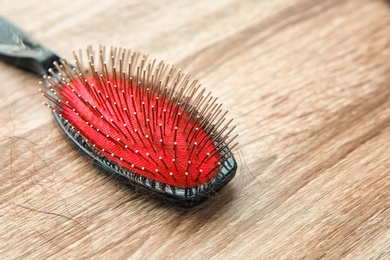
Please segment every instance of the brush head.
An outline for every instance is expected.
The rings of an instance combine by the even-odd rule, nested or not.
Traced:
[[[237,166],[229,147],[236,137],[230,135],[234,127],[229,127],[231,120],[226,122],[226,113],[212,96],[201,87],[197,80],[173,66],[150,59],[145,55],[123,49],[112,48],[106,53],[105,47],[101,47],[96,55],[90,46],[87,50],[88,63],[83,63],[81,54],[75,56],[76,67],[72,67],[64,61],[49,70],[50,76],[44,77],[42,94],[50,101],[44,104],[52,109],[62,129],[78,148],[91,157],[103,168],[128,180],[130,185],[138,189],[160,195],[164,198],[186,206],[196,204],[222,188],[234,176]]]

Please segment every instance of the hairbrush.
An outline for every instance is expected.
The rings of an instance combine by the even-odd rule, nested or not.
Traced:
[[[88,156],[106,172],[122,178],[132,187],[138,191],[156,195],[160,198],[178,205],[191,206],[204,200],[217,192],[234,177],[237,165],[231,151],[238,143],[233,143],[237,135],[232,136],[231,120],[226,119],[227,111],[222,110],[222,105],[192,77],[174,66],[150,58],[146,55],[121,48],[101,46],[96,50],[88,46],[86,52],[87,62],[83,62],[85,55],[73,53],[76,62],[72,65],[63,60],[4,19],[0,18],[0,58],[11,64],[42,75],[40,91],[46,100],[44,104],[52,110],[55,119],[64,133],[78,149]]]

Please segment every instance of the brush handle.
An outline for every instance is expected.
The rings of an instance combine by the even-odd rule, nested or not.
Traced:
[[[31,37],[0,16],[0,60],[2,60],[13,65],[41,75],[45,75],[50,67],[52,67],[54,61],[60,61],[59,57],[51,51],[38,43]]]

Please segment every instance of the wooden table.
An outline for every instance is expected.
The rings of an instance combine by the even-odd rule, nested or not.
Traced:
[[[72,51],[91,45],[114,45],[138,50],[181,67],[199,79],[223,104],[235,121],[240,144],[235,153],[240,165],[236,178],[218,194],[199,206],[189,209],[177,208],[134,193],[98,171],[70,147],[57,127],[48,109],[42,106],[36,76],[0,62],[0,172],[0,259],[125,259],[188,259],[230,258],[247,259],[390,259],[390,3],[380,0],[318,1],[308,0],[242,1],[73,1],[24,1],[0,0],[0,14],[20,27],[61,56],[72,60]]]

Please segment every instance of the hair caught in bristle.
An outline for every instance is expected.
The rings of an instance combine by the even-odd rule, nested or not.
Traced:
[[[102,46],[96,55],[90,46],[87,52],[88,63],[83,63],[81,55],[74,55],[76,68],[63,61],[54,68],[41,84],[46,88],[40,92],[49,100],[44,104],[70,123],[97,151],[123,168],[129,170],[149,179],[176,187],[191,188],[208,182],[213,179],[218,172],[221,164],[231,156],[231,150],[238,144],[233,142],[238,135],[231,135],[235,127],[230,127],[232,120],[226,121],[226,112],[212,95],[203,88],[196,79],[176,68],[161,61],[151,60],[145,55],[124,49],[112,48],[108,51]]]

